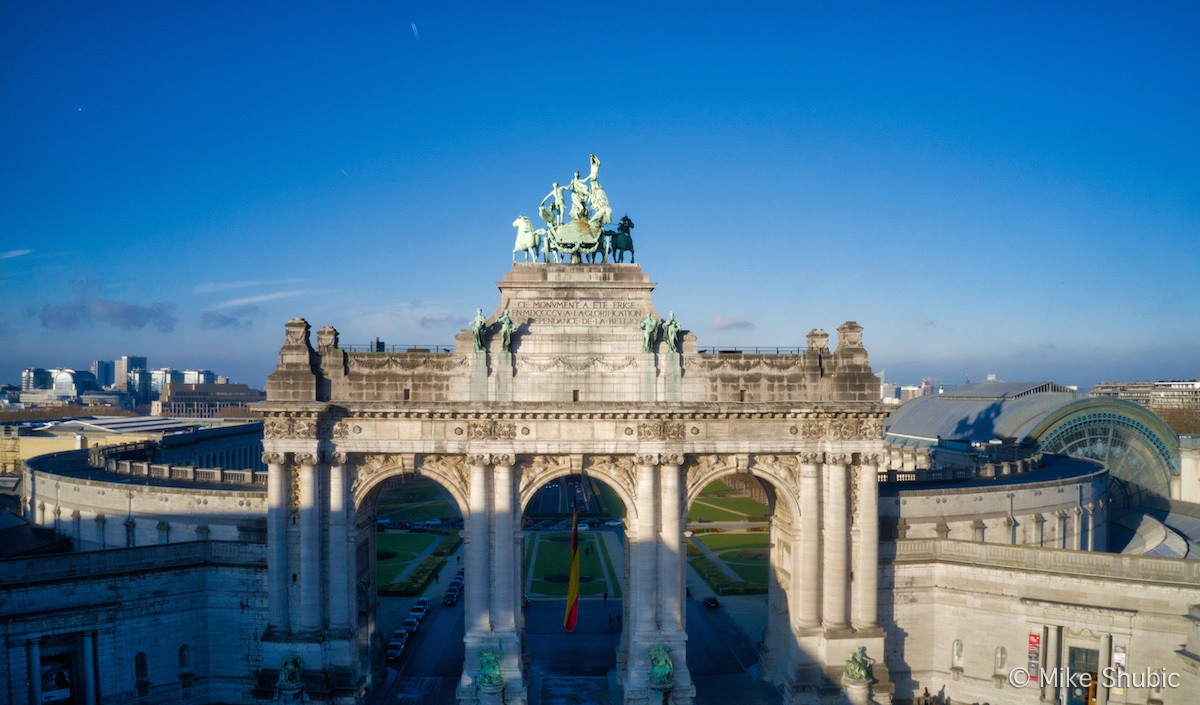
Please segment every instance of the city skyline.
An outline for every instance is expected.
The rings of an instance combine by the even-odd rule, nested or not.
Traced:
[[[0,317],[0,382],[19,384],[21,368],[89,365],[92,360],[139,354],[175,367],[220,370],[234,381],[262,387],[293,315],[338,328],[344,344],[449,344],[479,306],[490,315],[499,298],[494,284],[509,267],[514,216],[531,215],[552,181],[564,182],[595,153],[614,214],[633,218],[637,261],[658,285],[654,300],[662,315],[672,310],[703,347],[802,346],[808,329],[860,322],[873,368],[894,382],[1049,379],[1085,389],[1102,380],[1200,378],[1200,299],[1194,292],[1200,212],[1200,99],[1192,89],[1200,72],[1198,8],[1181,3],[1152,6],[790,8],[733,15],[725,5],[692,5],[686,14],[642,6],[579,20],[562,11],[481,7],[467,19],[453,7],[302,7],[12,6],[0,7],[0,97],[9,108],[0,117],[0,287],[8,303]]]

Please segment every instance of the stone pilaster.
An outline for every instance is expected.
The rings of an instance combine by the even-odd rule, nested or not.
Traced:
[[[469,524],[468,538],[466,544],[466,566],[465,570],[466,596],[466,629],[469,634],[481,634],[491,631],[489,608],[490,595],[489,584],[489,541],[487,465],[490,459],[482,455],[468,456],[470,471],[468,496]]]
[[[299,627],[302,634],[310,637],[319,634],[322,628],[321,514],[319,500],[320,496],[319,475],[316,455],[312,453],[297,453],[294,459],[299,467],[300,537],[300,604]]]
[[[683,514],[684,510],[680,479],[681,469],[679,464],[663,464],[660,470],[661,536],[659,550],[659,592],[661,603],[659,614],[660,628],[664,631],[682,631],[684,620],[683,614],[684,606],[683,579],[684,575]]]
[[[852,623],[855,629],[878,629],[877,607],[878,597],[878,526],[879,522],[878,485],[879,457],[875,456],[865,460],[859,469],[857,487],[858,506],[855,517],[858,539],[854,577],[855,591],[852,614]]]
[[[847,457],[843,455],[829,455],[824,468],[826,503],[824,508],[823,553],[823,580],[822,603],[823,625],[827,630],[842,630],[849,626],[847,615],[847,600],[849,564],[848,507]]]
[[[821,481],[818,454],[810,454],[802,457],[800,479],[800,498],[801,510],[799,543],[793,549],[792,589],[798,594],[798,607],[795,622],[797,626],[806,629],[818,628],[821,623],[821,506]]]
[[[328,583],[329,625],[330,630],[337,633],[349,632],[352,623],[351,604],[345,573],[354,573],[353,559],[354,555],[348,543],[348,491],[345,479],[347,459],[345,453],[330,453],[329,458],[329,524],[328,551],[329,569],[327,575]]]
[[[94,642],[96,633],[89,631],[82,634],[80,638],[79,648],[82,676],[80,685],[83,690],[83,705],[96,705],[96,682],[95,659],[94,655],[95,649]]]
[[[282,453],[267,452],[263,454],[263,462],[268,468],[268,521],[267,534],[269,559],[268,582],[268,631],[278,634],[290,632],[288,597],[288,515],[289,495],[288,466],[284,463],[285,457]]]
[[[27,643],[28,669],[29,693],[30,703],[38,704],[42,703],[41,679],[41,666],[40,641],[35,638]]]

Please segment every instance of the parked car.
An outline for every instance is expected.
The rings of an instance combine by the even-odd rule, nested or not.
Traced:
[[[403,645],[408,639],[409,633],[402,629],[398,629],[393,632],[391,643],[399,642]]]
[[[393,642],[390,643],[386,652],[385,657],[388,662],[393,662],[399,659],[405,649],[403,643]]]
[[[718,599],[711,596],[707,597],[703,600],[703,604],[706,608],[713,609],[717,609],[720,605]]]
[[[620,519],[613,519],[605,522],[604,525],[606,527],[622,527],[624,522]]]
[[[409,617],[400,625],[400,630],[408,632],[410,638],[416,634],[419,628],[419,623],[417,619],[413,617]]]
[[[580,523],[577,528],[578,531],[590,531],[591,527],[586,524],[582,523]]]
[[[451,589],[447,590],[442,600],[442,604],[445,606],[456,606],[459,598],[459,590]]]
[[[410,618],[414,618],[419,622],[423,621],[427,615],[429,610],[428,606],[414,605],[411,609],[409,615]]]

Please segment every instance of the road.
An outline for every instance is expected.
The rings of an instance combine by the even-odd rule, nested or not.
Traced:
[[[612,705],[607,675],[615,668],[620,631],[608,628],[608,617],[621,612],[621,600],[583,600],[580,605],[578,625],[574,633],[567,634],[562,625],[564,600],[532,600],[526,611],[526,642],[530,655],[531,705]],[[688,667],[699,689],[696,705],[715,705],[732,702],[769,705],[779,702],[777,693],[746,671],[757,663],[757,649],[723,609],[706,610],[698,600],[689,600],[687,608],[688,631]],[[464,629],[462,602],[451,608],[436,603],[404,656],[390,667],[386,686],[371,693],[370,703],[393,705],[453,704],[464,661]],[[380,625],[393,628],[383,617],[394,620],[402,616],[413,599],[383,598],[384,602],[395,603],[381,610]]]

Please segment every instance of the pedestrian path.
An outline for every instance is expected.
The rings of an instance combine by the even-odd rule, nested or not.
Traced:
[[[442,538],[440,535],[435,535],[435,540],[428,545],[425,549],[407,564],[405,568],[392,579],[391,583],[400,583],[407,579],[418,566],[428,557],[434,553],[441,544]]]
[[[744,582],[744,579],[731,568],[709,547],[694,535],[689,537],[689,541],[700,550],[700,552],[712,562],[725,576],[734,581],[739,582]]]

